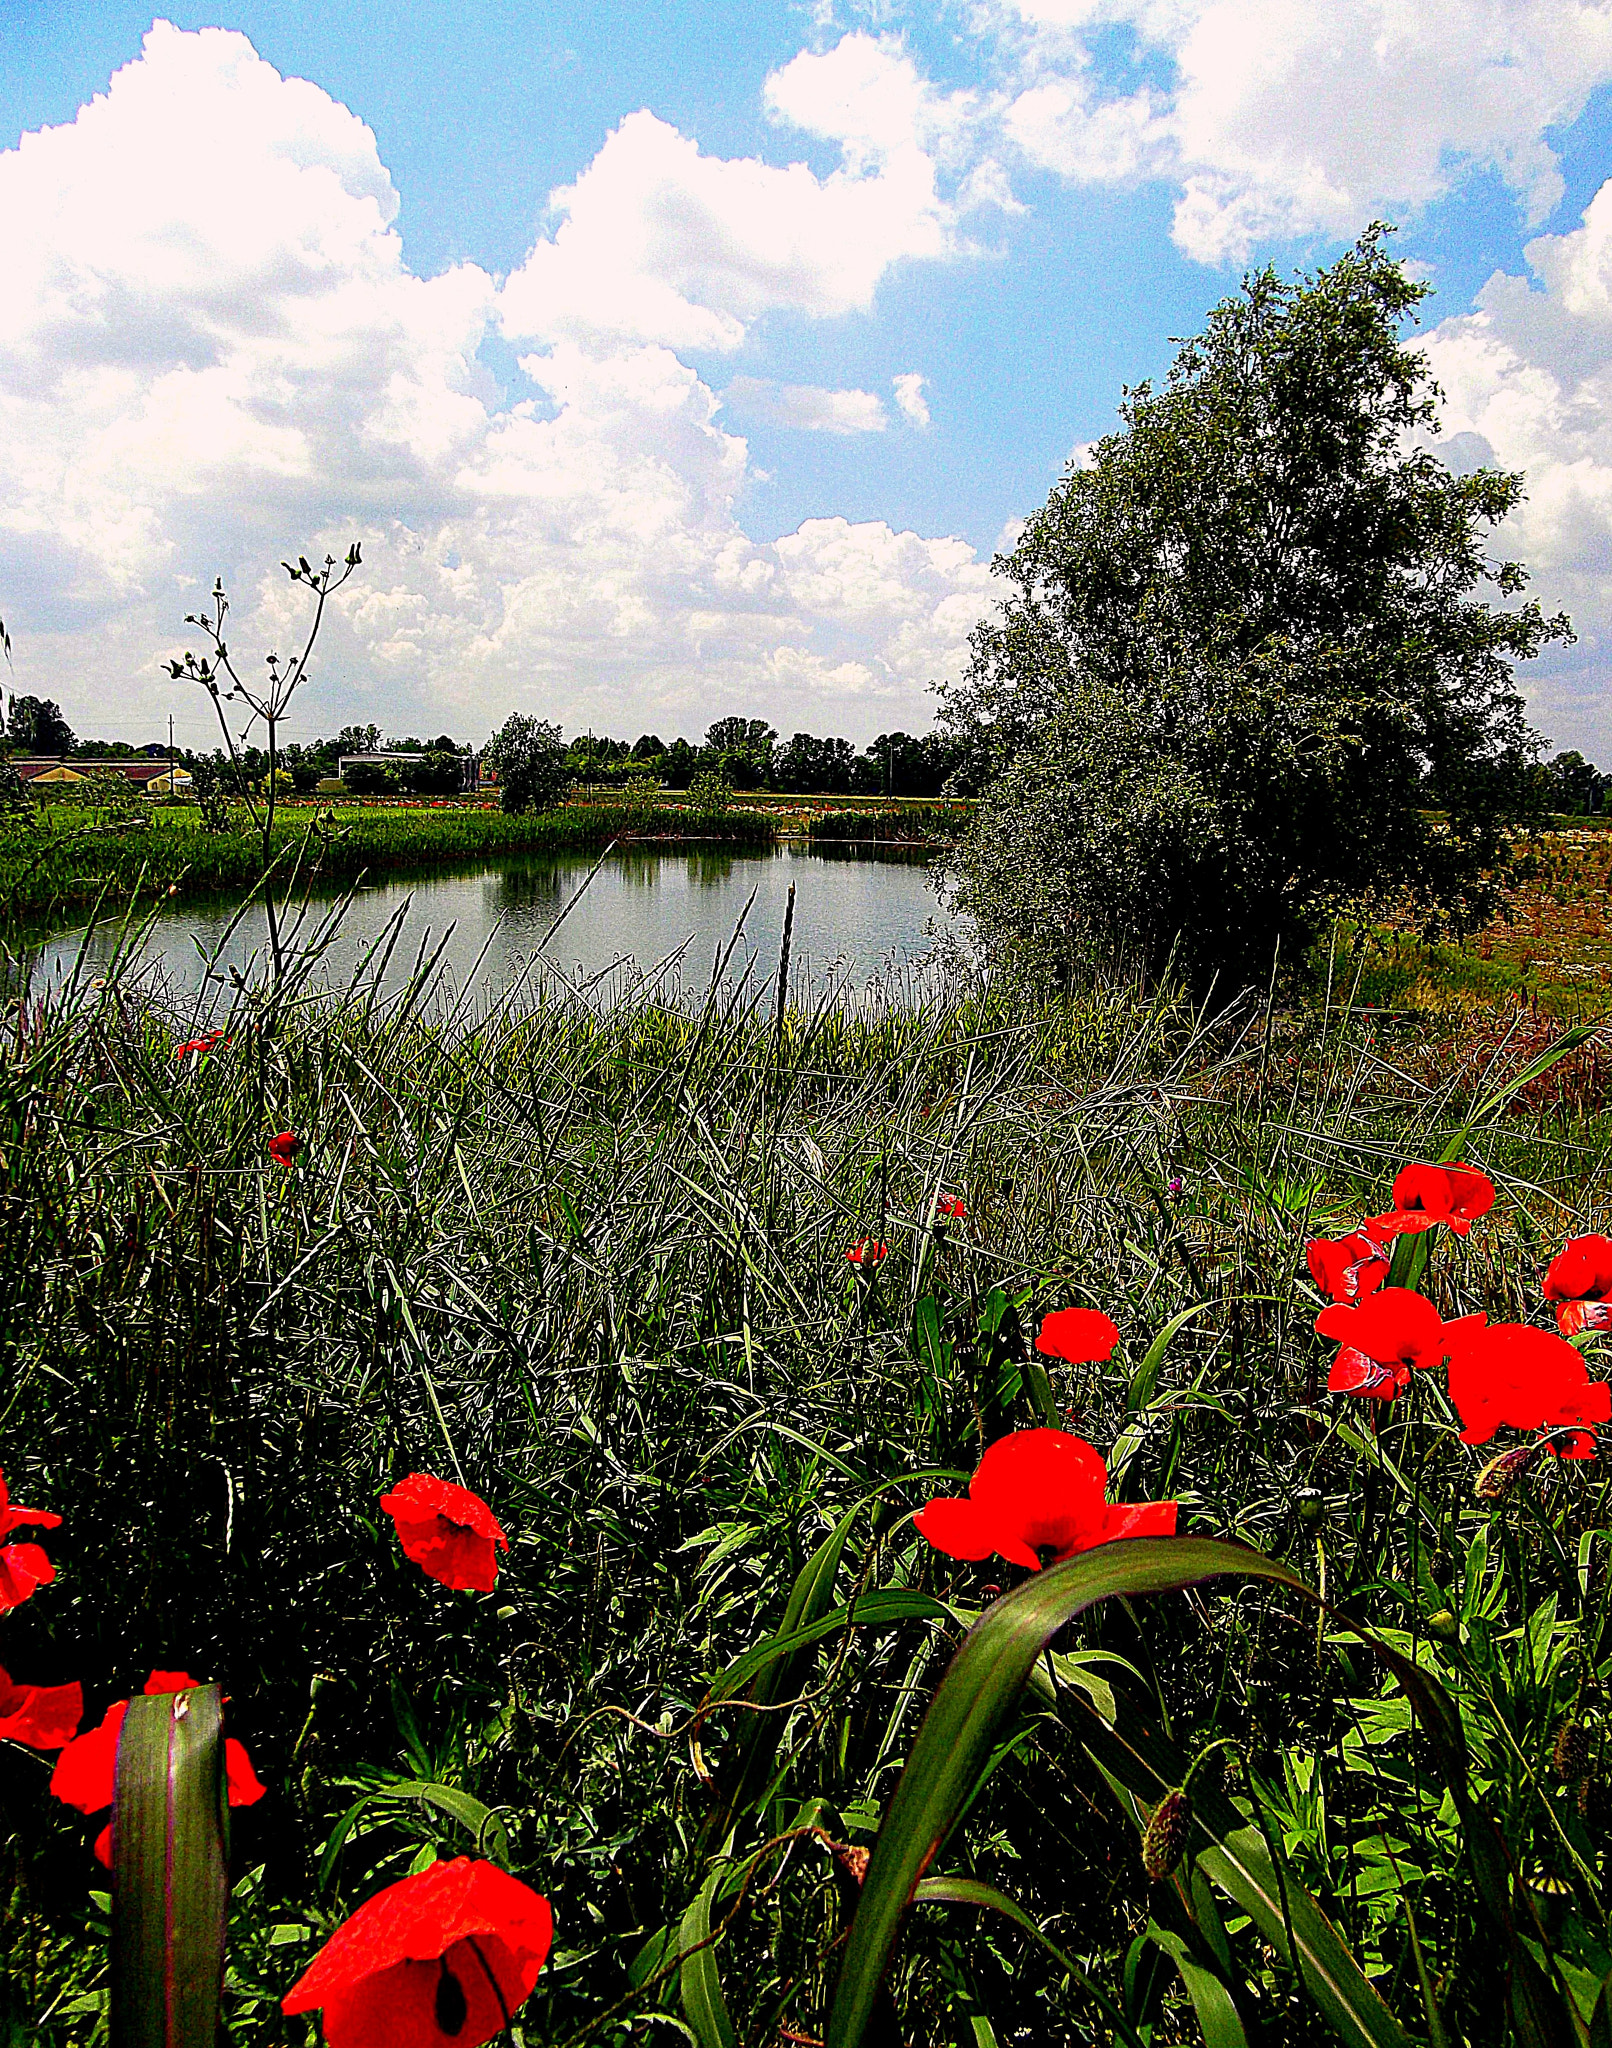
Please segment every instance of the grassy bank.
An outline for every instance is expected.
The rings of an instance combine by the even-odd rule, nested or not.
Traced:
[[[1027,1346],[1042,1310],[1080,1302],[1112,1313],[1122,1338],[1111,1365],[1050,1366],[1049,1399],[1115,1466],[1117,1497],[1180,1500],[1184,1529],[1244,1539],[1327,1587],[1456,1693],[1474,1741],[1473,1786],[1501,1825],[1527,1903],[1598,1985],[1606,1850],[1599,1789],[1581,1812],[1548,1763],[1561,1717],[1612,1682],[1599,1463],[1543,1469],[1502,1504],[1484,1503],[1434,1373],[1390,1408],[1328,1396],[1303,1241],[1383,1206],[1398,1161],[1436,1156],[1526,1051],[1329,1018],[1198,1030],[1184,1012],[1116,996],[1020,1018],[978,998],[807,1021],[639,1006],[601,1019],[555,1002],[448,1031],[409,1006],[311,1001],[275,1018],[246,996],[212,1019],[230,1042],[175,1064],[199,1020],[137,1009],[113,984],[77,1006],[21,1018],[0,1053],[2,1457],[13,1498],[60,1511],[55,1580],[6,1619],[5,1666],[17,1678],[84,1683],[90,1724],[157,1666],[220,1679],[268,1798],[236,1814],[231,2039],[311,2043],[275,2003],[341,1915],[432,1853],[499,1855],[556,1905],[557,1953],[520,2021],[527,2043],[822,2040],[866,1849],[963,1628],[1022,1568],[957,1563],[926,1546],[909,1519],[933,1494],[959,1494],[985,1443],[1044,1414]],[[1343,1976],[1384,2043],[1429,2031],[1401,1901],[1413,1901],[1429,1989],[1454,2039],[1502,2042],[1510,1961],[1485,1912],[1429,1750],[1385,1667],[1278,1588],[1103,1602],[1073,1624],[990,1750],[991,1770],[930,1870],[1008,1898],[1033,1931],[965,1902],[914,1907],[891,1979],[890,2042],[1194,2042],[1206,1979],[1223,1988],[1219,2039],[1300,2048],[1335,2036],[1318,2005],[1311,1895],[1357,1959]],[[1461,1141],[1500,1183],[1500,1204],[1468,1241],[1440,1233],[1430,1283],[1441,1310],[1539,1315],[1538,1260],[1572,1228],[1607,1228],[1608,1121],[1582,1088],[1513,1099]],[[47,1795],[48,1759],[0,1744],[10,2005],[20,2037],[59,2048],[101,2040],[106,1965],[87,1821]],[[494,1594],[449,1593],[403,1561],[376,1497],[411,1469],[460,1478],[489,1501],[513,1542]],[[1215,1910],[1209,1837],[1202,1876],[1148,1885],[1136,1846],[1148,1805],[1214,1740],[1238,1745],[1197,1780],[1198,1810],[1248,1858],[1280,1844],[1282,1904]],[[779,1626],[805,1559],[840,1529],[817,1635],[711,1689]],[[715,1941],[680,1967],[677,1932],[700,1897]],[[890,1247],[859,1279],[844,1253],[865,1238]],[[293,1170],[265,1156],[281,1129],[304,1138]],[[965,1199],[967,1219],[934,1228],[937,1191]],[[1298,1914],[1301,1969],[1286,1962],[1283,1912]]]
[[[812,815],[806,825],[809,844],[893,843],[928,845],[949,843],[961,836],[968,823],[972,808],[966,804],[946,805],[936,803],[869,806],[832,810]]]
[[[684,809],[576,804],[550,813],[509,817],[494,809],[336,809],[324,823],[319,812],[296,809],[276,828],[275,855],[304,880],[342,884],[388,871],[522,854],[595,854],[616,836],[668,840],[713,839],[740,846],[769,846],[775,837],[770,820],[741,809],[708,819]],[[106,896],[111,902],[246,892],[260,879],[261,841],[252,833],[206,834],[189,808],[155,809],[129,826],[109,826],[92,815],[54,804],[0,831],[0,905],[10,926],[37,926]]]

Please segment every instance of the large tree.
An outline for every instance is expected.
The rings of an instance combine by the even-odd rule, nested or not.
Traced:
[[[1263,269],[1212,311],[1204,334],[1181,347],[1164,387],[1126,391],[1118,430],[1074,462],[997,569],[1012,587],[1000,613],[977,629],[966,677],[944,695],[944,716],[985,795],[958,864],[959,898],[998,957],[1036,980],[1064,980],[1113,964],[1231,990],[1300,958],[1333,912],[1410,905],[1427,921],[1461,929],[1486,913],[1509,822],[1537,795],[1536,740],[1524,717],[1511,666],[1571,629],[1522,598],[1523,569],[1488,556],[1485,539],[1522,496],[1522,477],[1490,469],[1458,477],[1431,450],[1439,396],[1422,355],[1400,333],[1428,291],[1387,255],[1379,226],[1328,269],[1289,280]]]

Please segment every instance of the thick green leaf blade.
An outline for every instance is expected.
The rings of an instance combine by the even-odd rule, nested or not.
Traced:
[[[828,2048],[859,2048],[914,1889],[965,1804],[1003,1718],[1013,1708],[1033,1664],[1057,1630],[1086,1607],[1112,1595],[1171,1591],[1225,1573],[1267,1578],[1307,1592],[1304,1582],[1279,1564],[1239,1544],[1204,1537],[1130,1538],[1082,1554],[1033,1577],[991,1606],[961,1644],[930,1705],[874,1845],[829,2021]]]
[[[685,1913],[679,1929],[680,1987],[684,2013],[702,2048],[735,2048],[735,2037],[720,1984],[710,1934],[710,1907],[721,1877],[721,1870],[713,1872]]]
[[[1206,2048],[1248,2048],[1247,2036],[1230,1991],[1220,1979],[1193,1955],[1182,1937],[1151,1923],[1148,1929],[1149,1937],[1175,1961],[1194,2009]]]
[[[179,1693],[137,1697],[128,1703],[116,1758],[113,1812],[113,1867],[111,2037],[118,2048],[216,2048],[228,1913],[227,1822],[222,1696],[216,1684]]]
[[[907,1588],[868,1592],[852,1607],[840,1607],[794,1629],[769,1637],[736,1660],[712,1683],[705,1705],[715,1704],[739,1695],[750,1681],[802,1649],[846,1627],[881,1628],[912,1618],[952,1620],[948,1606],[930,1596]],[[770,1702],[789,1695],[776,1682],[763,1693],[759,1685],[753,1697]]]

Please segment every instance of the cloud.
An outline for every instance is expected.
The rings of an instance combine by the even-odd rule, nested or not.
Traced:
[[[879,395],[860,389],[832,389],[807,385],[789,385],[742,376],[731,379],[724,393],[725,406],[773,426],[842,435],[884,431],[890,423]]]
[[[1534,280],[1497,271],[1479,294],[1473,313],[1442,322],[1425,343],[1431,368],[1445,392],[1444,433],[1432,446],[1459,471],[1490,462],[1525,473],[1527,499],[1511,516],[1495,545],[1524,562],[1546,609],[1566,608],[1580,636],[1576,648],[1548,655],[1523,674],[1537,721],[1558,744],[1579,746],[1612,767],[1612,458],[1612,184],[1611,180],[1596,194],[1575,231],[1536,238],[1525,250]]]
[[[894,264],[955,258],[963,247],[939,155],[952,115],[897,52],[870,39],[778,75],[772,108],[844,143],[837,170],[713,158],[647,111],[628,117],[554,204],[553,222],[504,286],[472,265],[427,280],[410,273],[394,224],[399,201],[369,128],[312,83],[282,78],[234,31],[183,32],[159,21],[141,51],[75,119],[0,155],[9,262],[0,307],[0,427],[8,468],[0,509],[0,587],[17,646],[17,685],[58,697],[79,728],[141,735],[173,707],[200,741],[207,706],[178,702],[159,672],[199,582],[221,572],[236,595],[235,644],[256,650],[289,644],[300,610],[278,558],[365,540],[365,568],[335,609],[307,700],[306,729],[329,730],[359,713],[406,730],[420,715],[471,733],[516,707],[610,728],[757,707],[820,728],[926,718],[928,682],[960,661],[969,628],[988,605],[987,570],[964,543],[895,533],[882,522],[814,521],[771,545],[751,541],[735,517],[750,458],[688,353],[735,349],[769,312],[827,319],[866,306]],[[830,432],[885,422],[878,395],[777,385],[771,402]],[[519,349],[516,389],[502,391],[481,350],[500,331]],[[886,139],[869,133],[868,92],[905,93]]]
[[[958,205],[944,195],[934,145],[961,133],[967,107],[929,87],[905,54],[864,34],[851,34],[826,54],[803,53],[767,79],[765,104],[773,119],[840,145],[843,163],[821,179],[807,165],[712,157],[647,109],[622,120],[583,175],[551,197],[560,223],[551,238],[541,238],[499,295],[505,330],[516,337],[653,340],[678,348],[732,351],[762,314],[781,311],[822,318],[868,309],[880,281],[896,262],[937,259],[962,252]],[[977,188],[965,204],[983,204],[989,196]]]
[[[920,428],[927,428],[932,424],[930,409],[924,394],[926,379],[921,373],[909,372],[896,375],[892,381],[897,406],[899,410],[911,423]]]
[[[1548,131],[1576,119],[1592,91],[1612,79],[1612,10],[1598,0],[1126,0],[997,0],[987,15],[1007,73],[1001,129],[1020,158],[1076,182],[1168,181],[1178,192],[1173,237],[1186,253],[1209,264],[1237,261],[1273,237],[1355,234],[1374,214],[1422,210],[1476,170],[1497,172],[1531,222],[1544,220],[1564,188]]]

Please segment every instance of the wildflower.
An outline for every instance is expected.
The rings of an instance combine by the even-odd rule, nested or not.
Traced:
[[[89,1816],[112,1804],[118,1743],[129,1702],[125,1700],[111,1704],[98,1727],[78,1736],[64,1747],[49,1784],[50,1793]],[[253,1805],[264,1796],[265,1788],[258,1780],[243,1745],[232,1736],[225,1741],[226,1782],[229,1806]],[[152,1671],[141,1691],[146,1696],[170,1694],[194,1689],[198,1682],[184,1672]],[[94,1853],[101,1864],[111,1867],[112,1829],[108,1824],[95,1839]]]
[[[321,2008],[325,2041],[333,2048],[430,2048],[437,2043],[476,2048],[503,2030],[535,1986],[552,1941],[552,1913],[547,1899],[490,1863],[461,1856],[404,1878],[373,1896],[336,1930],[281,2004],[288,2016]]]
[[[1179,1197],[1184,1189],[1184,1179],[1180,1176],[1172,1176],[1167,1183],[1167,1191],[1171,1198]]]
[[[74,1738],[83,1714],[82,1688],[77,1682],[55,1687],[16,1683],[0,1668],[0,1737],[42,1750],[60,1749]]]
[[[1039,1569],[1039,1549],[1051,1549],[1057,1562],[1115,1539],[1176,1533],[1177,1503],[1111,1504],[1106,1501],[1108,1470],[1100,1454],[1081,1438],[1056,1429],[1038,1428],[1013,1433],[990,1446],[970,1482],[968,1499],[942,1498],[931,1501],[914,1519],[916,1528],[934,1548],[952,1557],[977,1562],[995,1553],[1008,1562]]]
[[[1035,1347],[1044,1354],[1071,1363],[1107,1361],[1119,1340],[1119,1332],[1114,1322],[1103,1312],[1081,1308],[1071,1308],[1051,1312],[1043,1319]]]
[[[1594,1234],[1571,1238],[1547,1268],[1543,1288],[1545,1300],[1554,1303],[1558,1327],[1564,1338],[1612,1325],[1612,1238]]]
[[[1315,1325],[1318,1334],[1341,1341],[1326,1383],[1330,1392],[1346,1392],[1392,1400],[1409,1381],[1411,1370],[1436,1366],[1446,1354],[1447,1327],[1432,1304],[1412,1290],[1386,1286],[1355,1306],[1336,1303],[1320,1312]]]
[[[279,1163],[288,1167],[293,1164],[301,1145],[301,1140],[298,1134],[291,1131],[283,1131],[269,1141],[268,1149],[270,1156]]]
[[[379,1500],[381,1508],[393,1518],[404,1554],[428,1575],[452,1589],[490,1591],[495,1583],[498,1568],[495,1545],[508,1552],[508,1538],[484,1501],[466,1489],[422,1473],[413,1473]]]
[[[845,1256],[848,1262],[856,1268],[875,1267],[888,1256],[888,1246],[881,1241],[864,1240],[847,1249]]]
[[[1562,1457],[1579,1459],[1595,1454],[1594,1426],[1612,1420],[1612,1385],[1590,1380],[1582,1354],[1562,1337],[1518,1323],[1468,1329],[1450,1348],[1449,1395],[1463,1421],[1462,1440],[1470,1444],[1486,1444],[1502,1425],[1531,1430],[1565,1430],[1565,1443],[1543,1445]]]
[[[189,1055],[206,1053],[219,1044],[228,1042],[225,1033],[213,1031],[183,1043],[175,1049],[173,1057],[176,1062],[182,1061]]]
[[[1474,1222],[1490,1211],[1496,1195],[1492,1181],[1480,1171],[1463,1164],[1438,1164],[1414,1163],[1400,1169],[1392,1188],[1393,1211],[1388,1215],[1368,1219],[1363,1227],[1368,1234],[1382,1238],[1423,1231],[1443,1222],[1459,1235],[1466,1236]]]
[[[42,1547],[35,1543],[8,1543],[3,1540],[17,1527],[30,1524],[45,1528],[60,1527],[62,1517],[48,1511],[34,1510],[10,1504],[3,1472],[0,1472],[0,1614],[21,1605],[41,1585],[49,1584],[54,1578],[54,1568]]]
[[[1354,1304],[1381,1287],[1388,1275],[1391,1259],[1381,1240],[1360,1230],[1335,1240],[1317,1239],[1306,1245],[1306,1263],[1317,1288],[1337,1303]]]
[[[967,1219],[969,1212],[965,1201],[959,1196],[947,1196],[939,1199],[937,1203],[937,1216],[954,1221],[962,1221]]]

